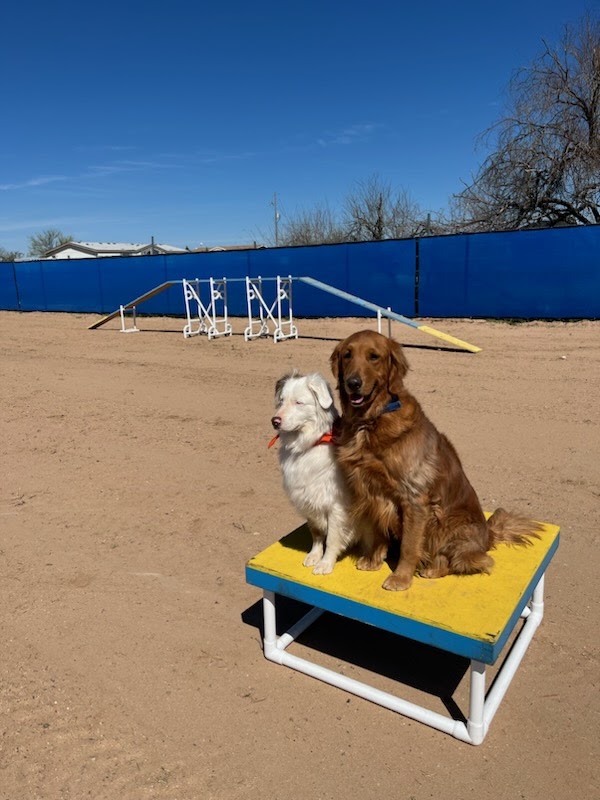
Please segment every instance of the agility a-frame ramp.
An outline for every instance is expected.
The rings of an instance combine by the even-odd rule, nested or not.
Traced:
[[[421,323],[387,308],[368,301],[309,276],[278,276],[274,278],[224,278],[214,282],[213,278],[192,281],[180,280],[165,282],[92,324],[88,329],[96,329],[120,315],[123,331],[135,330],[135,310],[138,305],[174,285],[183,285],[188,322],[183,332],[186,337],[200,333],[210,333],[214,335],[231,335],[231,328],[227,319],[227,283],[245,282],[249,324],[245,331],[245,341],[270,335],[269,323],[273,324],[275,342],[288,338],[298,338],[298,332],[293,320],[292,297],[292,282],[297,281],[371,311],[377,316],[380,326],[382,318],[399,322],[461,349],[474,353],[480,352],[481,348],[464,341],[428,325]],[[199,298],[199,286],[204,283],[210,284],[211,302],[206,308]],[[198,328],[192,328],[190,301],[196,301],[198,308]],[[125,328],[124,320],[126,311],[132,311],[134,319],[134,328]],[[275,284],[275,299],[267,298],[267,287]],[[216,300],[221,300],[224,308],[219,318],[216,314]],[[288,310],[283,312],[282,305],[285,301]]]

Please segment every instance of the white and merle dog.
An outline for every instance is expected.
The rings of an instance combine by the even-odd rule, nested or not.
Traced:
[[[278,433],[271,443],[279,440],[279,458],[284,488],[298,513],[306,519],[312,535],[312,548],[304,560],[304,566],[312,566],[314,575],[332,573],[338,557],[355,541],[348,515],[349,501],[348,490],[335,459],[332,432],[334,423],[339,416],[330,387],[324,377],[317,373],[303,376],[295,371],[277,381],[275,392],[275,415],[270,422]]]

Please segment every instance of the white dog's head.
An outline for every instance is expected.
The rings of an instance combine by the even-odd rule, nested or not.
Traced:
[[[325,378],[317,373],[303,376],[295,372],[282,378],[277,382],[275,390],[275,404],[276,412],[271,421],[274,428],[279,432],[282,444],[295,440],[297,445],[311,447],[326,433],[331,431],[334,422],[339,416],[334,404],[333,394]]]

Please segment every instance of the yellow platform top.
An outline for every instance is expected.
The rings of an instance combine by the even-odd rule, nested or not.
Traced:
[[[246,570],[247,581],[262,588],[434,645],[446,650],[490,663],[494,662],[557,548],[559,540],[559,527],[544,523],[540,539],[525,547],[499,546],[490,552],[495,562],[492,573],[463,576],[452,575],[433,580],[415,576],[412,586],[406,591],[394,592],[383,590],[382,584],[391,568],[386,564],[377,572],[360,571],[355,567],[356,557],[349,555],[338,561],[332,574],[315,576],[302,562],[311,545],[311,536],[305,524],[249,560]]]

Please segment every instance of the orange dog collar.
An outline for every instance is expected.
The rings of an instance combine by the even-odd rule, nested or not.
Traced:
[[[322,435],[322,437],[312,446],[316,446],[320,444],[326,444],[333,443],[333,433],[329,432]],[[277,434],[268,442],[268,449],[272,448],[275,444],[279,438],[279,434]]]

